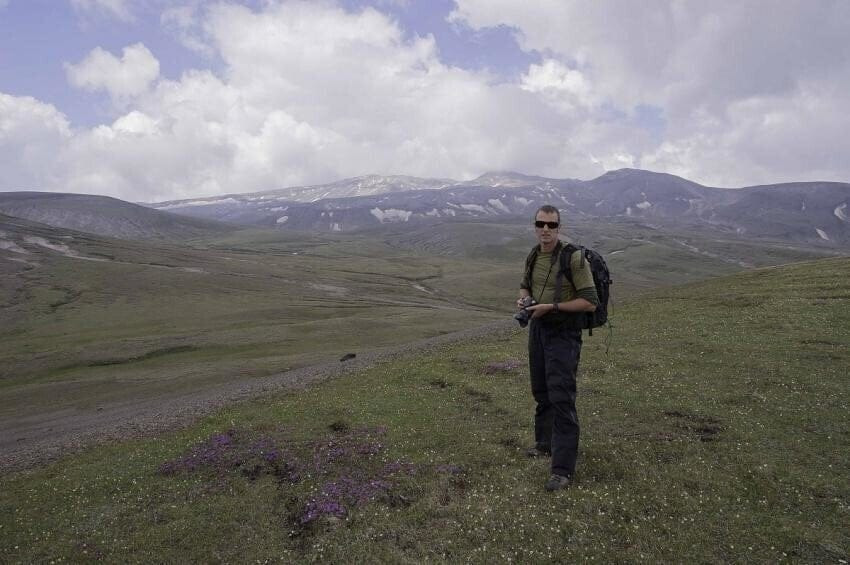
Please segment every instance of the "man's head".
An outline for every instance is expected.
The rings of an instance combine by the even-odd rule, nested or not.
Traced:
[[[551,251],[557,243],[558,239],[560,224],[560,215],[558,209],[550,205],[543,205],[536,211],[534,224],[537,238],[543,251]]]

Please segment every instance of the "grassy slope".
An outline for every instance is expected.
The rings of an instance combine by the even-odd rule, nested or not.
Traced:
[[[32,246],[27,259],[41,265],[31,269],[0,256],[0,304],[5,323],[0,330],[0,423],[9,430],[21,423],[21,415],[95,409],[108,403],[184,393],[338,358],[344,353],[399,344],[509,316],[518,280],[518,269],[533,237],[526,224],[459,223],[418,230],[360,235],[311,234],[265,230],[248,230],[192,241],[190,247],[107,239],[0,217],[0,231],[18,236],[33,235],[68,245],[80,254],[108,261],[86,261]],[[669,233],[631,222],[605,224],[577,222],[567,230],[580,241],[608,252],[626,250],[609,256],[618,300],[642,289],[738,271],[741,257],[758,266],[815,256],[821,251],[761,243],[723,242],[703,235]],[[686,240],[723,258],[710,257],[682,246]]]
[[[768,266],[843,254],[833,249],[791,245],[787,243],[748,239],[699,227],[686,230],[679,226],[652,226],[644,222],[626,219],[601,221],[565,217],[564,235],[577,244],[593,248],[604,254],[614,276],[616,296],[624,298],[655,288],[735,273],[745,268]],[[383,237],[388,245],[451,256],[467,257],[496,264],[515,263],[517,257],[524,257],[534,240],[533,229],[525,220],[495,224],[488,222],[453,222],[440,225],[438,229],[427,227],[412,230],[385,228],[384,232],[375,232],[376,236]]]
[[[310,560],[351,561],[447,559],[485,562],[595,559],[610,561],[781,561],[824,562],[848,559],[848,508],[850,504],[847,405],[850,398],[850,259],[835,259],[761,270],[652,293],[615,311],[613,337],[602,331],[586,341],[579,392],[583,445],[577,481],[571,490],[551,495],[542,492],[548,464],[522,458],[521,447],[529,443],[532,405],[525,370],[524,331],[440,349],[431,354],[391,362],[299,392],[235,406],[190,429],[157,438],[92,449],[37,471],[3,477],[0,486],[0,561],[104,558],[110,561],[199,561]],[[327,514],[306,523],[300,522],[312,500],[324,501]],[[164,474],[157,471],[167,461],[198,463],[196,470]],[[489,375],[484,370],[489,363],[519,360],[519,368]],[[185,455],[201,443],[208,446],[194,459]],[[229,429],[228,442],[208,443]],[[605,342],[611,337],[611,356],[605,356]]]
[[[71,231],[0,223],[6,234],[15,230],[65,244],[84,256],[110,259],[106,261],[85,261],[33,246],[24,258],[39,265],[34,268],[0,258],[0,285],[4,323],[0,331],[0,420],[6,428],[33,410],[91,409],[104,403],[196,390],[229,381],[267,375],[291,368],[334,359],[347,352],[378,348],[436,335],[507,316],[507,307],[494,311],[497,303],[510,304],[515,293],[505,284],[467,281],[486,267],[471,267],[460,260],[400,252],[376,241],[350,238],[337,241],[275,233],[242,233],[192,247],[145,244],[86,236]],[[478,287],[482,301],[457,295],[453,283]]]

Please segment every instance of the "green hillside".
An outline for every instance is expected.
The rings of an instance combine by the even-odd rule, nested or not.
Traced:
[[[0,392],[0,439],[39,414],[43,419],[73,411],[92,411],[105,405],[190,393],[335,359],[346,353],[371,350],[443,334],[508,316],[515,292],[505,281],[486,281],[476,274],[490,271],[488,264],[472,269],[461,259],[425,256],[399,251],[377,241],[353,238],[333,240],[269,232],[243,232],[212,244],[195,242],[195,247],[111,239],[0,216],[0,239],[21,250],[0,255]],[[457,284],[475,290],[462,294],[454,291]],[[516,269],[504,266],[503,274]]]
[[[595,560],[607,562],[838,562],[850,559],[850,490],[848,405],[850,394],[850,260],[844,258],[764,269],[650,293],[615,309],[613,332],[599,331],[585,342],[579,386],[582,450],[575,486],[553,495],[543,492],[548,463],[522,457],[522,448],[530,443],[532,408],[524,348],[525,332],[518,330],[391,361],[302,390],[237,405],[184,430],[154,438],[97,447],[40,469],[0,478],[0,562],[29,562],[103,560],[114,562],[326,561],[331,562],[511,561],[524,562]]]
[[[629,298],[645,290],[731,274],[746,269],[842,255],[840,251],[828,248],[751,238],[698,226],[687,229],[679,225],[666,225],[625,218],[589,219],[566,216],[562,234],[574,243],[595,249],[604,254],[615,278],[615,293],[620,298]],[[412,229],[390,227],[368,233],[394,247],[450,257],[465,257],[480,261],[510,264],[525,256],[534,240],[533,228],[526,219],[494,223],[490,221],[452,221],[436,227],[431,226]]]

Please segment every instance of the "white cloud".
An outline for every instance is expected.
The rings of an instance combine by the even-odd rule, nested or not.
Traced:
[[[200,6],[196,4],[185,4],[166,8],[160,16],[160,24],[172,34],[187,48],[208,57],[212,57],[215,53],[211,46],[204,40],[200,17]]]
[[[589,106],[594,103],[589,82],[581,72],[567,67],[559,61],[552,59],[547,59],[541,65],[531,64],[526,74],[522,76],[520,87],[531,92],[541,93],[554,104],[568,111],[573,109],[577,105]]]
[[[18,97],[0,93],[0,178],[4,190],[41,190],[49,187],[55,188],[59,180],[55,166],[56,158],[72,137],[72,133],[67,118],[51,105],[42,103],[32,97]]]
[[[146,91],[151,83],[159,77],[159,62],[143,44],[139,43],[124,48],[120,59],[99,47],[95,48],[78,64],[65,64],[66,75],[70,83],[76,87],[91,91],[106,90],[115,102],[123,104]]]
[[[761,14],[761,29],[750,30],[756,10],[751,2],[731,4],[653,3],[649,9],[630,2],[573,3],[563,0],[540,1],[521,6],[506,0],[459,0],[453,20],[475,27],[513,25],[523,48],[545,54],[512,82],[498,82],[485,72],[473,72],[444,64],[434,37],[409,36],[393,20],[373,8],[350,13],[331,1],[265,1],[257,10],[229,2],[168,5],[159,21],[188,46],[217,60],[217,71],[192,70],[173,80],[160,76],[158,59],[141,43],[124,48],[121,58],[97,48],[79,63],[66,66],[69,80],[82,89],[108,92],[115,103],[111,123],[74,132],[57,109],[30,99],[9,97],[22,126],[4,130],[5,147],[13,148],[6,175],[18,184],[52,190],[104,193],[130,200],[164,200],[318,183],[369,173],[471,178],[485,171],[510,169],[548,176],[590,178],[612,168],[639,166],[680,174],[697,181],[730,186],[797,179],[850,179],[850,157],[842,135],[850,128],[848,48],[839,38],[842,10],[839,3],[827,3],[835,23],[792,0]],[[662,120],[655,131],[639,120],[638,104],[660,109]],[[47,164],[40,168],[15,165],[24,148]],[[823,23],[815,36],[802,35],[801,26]]]
[[[601,123],[581,124],[578,118],[588,111],[551,113],[555,103],[585,104],[589,88],[578,73],[554,62],[531,69],[524,84],[493,85],[490,76],[443,65],[432,36],[408,38],[392,20],[372,8],[352,14],[332,4],[295,1],[269,5],[261,12],[230,4],[220,4],[201,11],[170,12],[169,20],[194,28],[225,65],[218,76],[208,71],[191,71],[177,80],[154,79],[153,65],[133,63],[155,61],[153,55],[117,58],[98,50],[68,73],[81,86],[106,89],[127,108],[113,123],[76,135],[63,155],[64,189],[83,192],[105,192],[127,199],[152,200],[325,182],[373,172],[470,178],[490,169],[516,169],[551,175],[595,175],[604,169],[588,160],[586,142],[599,145],[597,153],[622,152],[622,127]],[[129,79],[118,81],[121,69]]]
[[[130,0],[70,0],[72,5],[77,12],[84,14],[101,14],[126,22],[133,21],[134,17]]]
[[[797,0],[774,3],[751,0],[740,2],[670,2],[659,0],[641,3],[611,0],[587,3],[571,0],[542,0],[520,4],[506,0],[459,0],[451,19],[476,29],[500,25],[512,27],[521,46],[568,61],[593,87],[593,98],[603,100],[623,114],[630,115],[639,104],[661,108],[665,120],[664,137],[653,150],[634,155],[641,166],[688,174],[695,180],[735,185],[796,179],[848,180],[850,173],[850,152],[835,134],[836,124],[846,124],[850,83],[850,44],[845,37],[850,26],[850,3],[839,0],[816,2]]]

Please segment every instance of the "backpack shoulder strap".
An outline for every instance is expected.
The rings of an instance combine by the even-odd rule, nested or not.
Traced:
[[[531,286],[531,282],[532,270],[536,261],[539,251],[540,246],[538,245],[533,248],[527,256],[525,262],[523,285],[528,285],[529,289]]]
[[[541,246],[537,245],[532,248],[526,259],[525,264],[526,272],[529,273],[533,268],[539,253],[540,247]]]
[[[560,267],[556,275],[553,302],[560,302],[562,292],[564,276],[572,283],[571,258],[574,252],[582,248],[576,246],[569,242],[561,248],[559,256]]]

